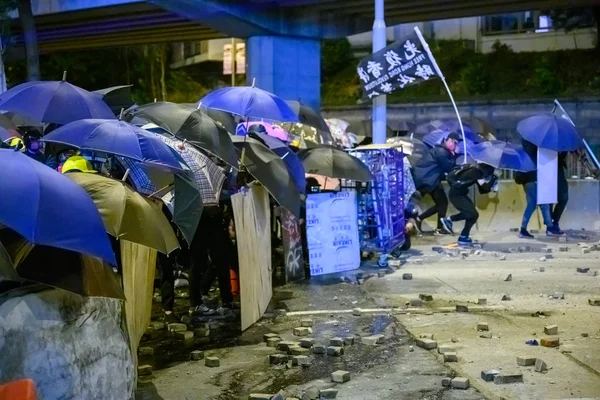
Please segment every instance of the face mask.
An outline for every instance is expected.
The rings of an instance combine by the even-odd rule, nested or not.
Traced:
[[[447,149],[453,152],[456,150],[456,142],[453,140],[447,140],[445,144]]]

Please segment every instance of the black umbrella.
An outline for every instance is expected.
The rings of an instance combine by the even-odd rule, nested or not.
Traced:
[[[421,141],[415,138],[402,137],[391,139],[387,142],[402,145],[406,151],[405,152],[410,163],[413,166],[417,165],[422,162],[433,162],[433,157],[431,153],[431,148]]]
[[[134,85],[121,85],[98,90],[91,92],[97,94],[101,96],[106,104],[107,104],[116,115],[118,115],[122,109],[127,109],[135,104],[131,96],[131,87]]]
[[[237,151],[241,159],[241,165],[245,167],[249,174],[262,184],[278,203],[295,215],[299,217],[301,204],[300,193],[296,186],[293,178],[288,170],[284,161],[267,147],[258,141],[251,138],[239,136],[234,136],[232,138]]]
[[[322,145],[309,149],[301,150],[298,155],[304,166],[306,172],[310,174],[315,174],[333,178],[349,179],[358,181],[367,182],[373,179],[373,177],[367,166],[357,158],[339,149],[329,145]]]
[[[235,150],[228,132],[205,113],[192,106],[184,105],[168,102],[156,102],[140,106],[136,109],[131,111],[130,117],[137,116],[145,119],[159,126],[177,138],[188,142],[220,158],[236,169],[238,165]]]
[[[286,100],[286,102],[298,116],[300,123],[310,126],[322,131],[329,132],[329,128],[324,119],[319,112],[306,105],[303,104],[298,101]]]
[[[205,113],[215,121],[220,124],[231,134],[235,134],[237,127],[238,123],[236,123],[235,116],[229,113],[222,111],[211,109],[204,109],[201,111]]]

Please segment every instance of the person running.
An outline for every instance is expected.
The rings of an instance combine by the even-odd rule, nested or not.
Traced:
[[[486,194],[492,191],[497,191],[497,177],[494,173],[494,167],[484,163],[480,163],[475,165],[465,165],[453,171],[448,175],[447,179],[450,186],[449,197],[451,203],[459,212],[448,218],[439,218],[446,232],[453,234],[453,222],[465,220],[463,229],[458,239],[458,244],[464,246],[470,246],[473,242],[469,235],[472,228],[477,222],[479,215],[474,204],[469,195],[470,187],[476,184],[481,194]]]
[[[447,234],[439,220],[446,217],[448,205],[448,200],[442,184],[446,174],[450,173],[455,166],[456,162],[456,147],[461,137],[457,132],[451,132],[442,143],[435,146],[431,151],[432,158],[427,157],[420,160],[413,168],[413,175],[417,191],[422,195],[429,194],[433,200],[434,206],[426,210],[415,219],[416,227],[420,231],[423,220],[436,214],[438,215],[438,221],[436,233],[443,234]]]

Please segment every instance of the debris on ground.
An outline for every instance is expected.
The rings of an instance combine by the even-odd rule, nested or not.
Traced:
[[[558,333],[558,325],[546,325],[544,328],[544,333],[547,335],[557,335]]]
[[[541,359],[537,358],[535,364],[535,371],[541,373],[547,371],[548,368],[546,363]]]
[[[344,383],[350,381],[351,377],[350,372],[342,370],[337,370],[331,374],[331,381],[337,383]]]
[[[497,370],[491,369],[493,370],[481,371],[481,377],[484,381],[489,382],[493,382],[495,376],[500,375],[501,371]]]
[[[451,380],[451,386],[452,388],[461,389],[468,389],[470,386],[469,379],[465,378],[458,377]]]
[[[560,343],[560,342],[559,338],[542,338],[540,343],[541,343],[542,346],[547,347],[559,347]]]
[[[517,356],[517,365],[522,366],[530,366],[535,365],[536,361],[536,357],[526,356]]]
[[[147,365],[142,365],[138,366],[138,376],[146,376],[151,375],[153,371],[153,367],[150,365],[149,365],[145,364]]]
[[[433,340],[429,339],[416,339],[416,345],[424,349],[429,350],[437,348],[437,342]]]
[[[190,353],[190,360],[194,361],[198,361],[203,359],[204,357],[204,352],[200,350],[195,350]]]
[[[523,382],[523,374],[518,372],[503,372],[500,374],[495,376],[494,379],[494,383],[497,384],[506,384],[519,383]]]

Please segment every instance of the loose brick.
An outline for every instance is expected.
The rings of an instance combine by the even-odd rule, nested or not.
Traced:
[[[494,381],[494,377],[500,374],[500,371],[498,370],[488,370],[486,371],[481,371],[481,377],[484,381],[488,382],[492,382]]]
[[[198,328],[194,330],[194,336],[197,337],[209,337],[210,335],[210,329],[204,328]]]
[[[588,304],[594,306],[600,306],[600,297],[596,298],[589,298],[588,300]]]
[[[456,312],[469,312],[468,306],[464,305],[456,305]]]
[[[270,355],[269,356],[269,360],[270,364],[278,365],[287,363],[288,359],[288,355],[284,354],[272,354]]]
[[[248,399],[251,400],[269,400],[275,395],[270,394],[254,393],[252,394],[250,394]]]
[[[312,319],[302,319],[301,322],[301,327],[313,327],[314,325],[314,323]]]
[[[447,352],[443,354],[444,362],[458,362],[457,352]]]
[[[543,248],[541,249],[543,253],[548,253],[546,254],[552,253],[552,248]]]
[[[561,246],[560,248],[559,246],[559,252],[567,252],[569,251],[569,247],[565,246]]]
[[[169,324],[168,325],[168,330],[171,332],[180,332],[187,331],[187,327],[186,324],[178,323],[171,323]]]
[[[543,360],[538,358],[535,363],[535,371],[541,373],[547,371],[547,365]]]
[[[478,300],[478,304],[481,305],[487,305],[487,299],[485,298],[479,298]]]
[[[451,378],[446,377],[442,379],[442,386],[445,387],[450,387],[451,385]]]
[[[564,299],[565,297],[564,292],[554,292],[552,296],[555,299]]]
[[[354,308],[352,314],[355,316],[361,316],[362,312],[363,311],[359,308]]]
[[[311,352],[311,350],[307,348],[303,348],[298,346],[294,346],[289,348],[288,354],[297,356],[300,355],[309,355]]]
[[[492,339],[492,333],[490,332],[486,332],[488,333],[484,333],[480,335],[480,338],[488,339]]]
[[[426,339],[434,340],[434,335],[431,333],[423,333],[419,335],[419,338]]]
[[[266,342],[271,338],[277,338],[281,337],[277,334],[273,333],[267,333],[263,335],[263,341]]]
[[[164,322],[157,321],[153,321],[149,323],[149,328],[153,330],[162,330],[166,327],[165,326]]]
[[[503,384],[522,383],[523,381],[523,375],[524,374],[515,372],[513,373],[509,373],[503,372],[503,373],[494,377],[494,383],[497,384]]]
[[[213,368],[215,367],[219,367],[220,365],[220,359],[217,357],[206,357],[205,360],[205,366]]]
[[[587,273],[590,269],[591,268],[585,267],[586,268],[579,267],[575,270],[579,273]]]
[[[511,299],[510,295],[505,294],[505,296],[504,294],[501,300],[504,301],[510,301]]]
[[[416,339],[416,344],[417,346],[427,350],[436,349],[437,347],[437,342],[433,340],[427,339]]]
[[[139,356],[152,356],[154,353],[154,349],[151,347],[140,347],[139,346],[138,351]]]
[[[292,365],[295,366],[301,366],[310,365],[310,359],[308,356],[304,355],[297,355],[293,357],[292,358]]]
[[[559,338],[542,338],[540,344],[545,347],[559,347],[560,343]]]
[[[454,346],[450,345],[442,345],[438,346],[438,353],[440,354],[444,354],[448,352],[456,352],[456,350]]]
[[[489,331],[489,327],[488,323],[484,323],[482,322],[477,324],[477,330],[480,331]]]
[[[151,375],[153,371],[153,367],[150,365],[142,365],[138,366],[138,376],[146,376]]]
[[[310,349],[314,344],[315,340],[312,338],[304,338],[300,340],[300,345],[301,347]]]
[[[194,335],[195,334],[191,331],[186,331],[180,332],[182,331],[178,331],[174,333],[177,339],[186,341],[189,340],[193,339]]]
[[[327,355],[332,356],[340,356],[344,354],[344,348],[342,347],[334,346],[330,346],[326,348],[327,354]]]
[[[350,336],[348,337],[344,337],[343,340],[344,345],[349,346],[354,345],[355,339],[354,337]]]
[[[325,389],[319,390],[319,398],[322,399],[334,399],[337,397],[338,391],[337,389],[331,388],[327,388],[329,389]]]
[[[544,266],[540,266],[539,268],[539,272],[545,272],[545,267]]]
[[[422,307],[423,305],[423,301],[420,299],[411,299],[410,302],[411,307]]]
[[[465,378],[458,377],[451,380],[451,384],[452,388],[461,389],[467,389],[470,387],[470,383],[468,379],[466,378]]]
[[[546,254],[542,256],[538,260],[543,262],[551,259],[554,257],[550,254]]]
[[[544,328],[544,333],[547,335],[557,335],[558,333],[558,325],[546,325]]]
[[[535,365],[536,361],[536,357],[524,356],[517,356],[517,364],[520,366],[528,366]]]
[[[589,333],[585,332],[584,332],[580,334],[582,335],[581,336],[585,338],[589,337]]]
[[[327,349],[326,346],[322,345],[314,345],[313,348],[313,354],[326,354]]]
[[[343,338],[339,337],[335,337],[330,339],[329,344],[330,346],[334,346],[343,347],[344,343],[344,342]]]
[[[276,349],[282,351],[287,352],[292,347],[296,347],[300,345],[300,342],[292,341],[280,341],[277,345]]]
[[[559,242],[566,243],[567,241],[567,236],[565,235],[561,236],[558,239]]]
[[[190,353],[190,360],[194,361],[198,361],[203,359],[204,357],[204,352],[199,350],[195,350]]]
[[[282,339],[278,337],[272,337],[267,339],[267,347],[271,347],[276,348],[281,341],[282,343]]]
[[[590,249],[588,248],[582,248],[581,250],[581,254],[588,254],[590,253]]]
[[[433,296],[428,294],[419,294],[419,298],[424,301],[433,301]]]
[[[350,381],[351,377],[350,372],[342,370],[337,370],[331,374],[331,381],[337,383],[344,383]]]
[[[413,277],[412,273],[404,273],[402,277],[403,280],[412,280],[413,278]]]
[[[512,274],[510,274],[503,280],[506,281],[512,281]]]
[[[311,332],[310,328],[306,327],[297,327],[299,328],[294,328],[293,333],[296,336],[308,336],[312,333]]]
[[[377,345],[379,342],[379,338],[375,336],[369,336],[365,337],[362,337],[361,339],[361,343],[366,345],[373,346]]]

